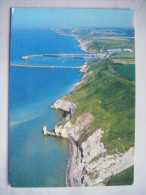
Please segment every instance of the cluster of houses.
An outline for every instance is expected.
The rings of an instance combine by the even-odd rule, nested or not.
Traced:
[[[93,53],[94,52],[95,52],[92,56],[88,57],[83,57],[87,59],[88,58],[98,58],[103,59],[108,57],[114,53],[118,53],[123,51],[124,52],[133,52],[136,50],[133,48],[111,48],[106,51],[108,52],[101,52],[97,53],[97,51],[93,50],[90,51],[89,49],[89,51]]]
[[[118,48],[110,48],[110,50],[109,48],[105,54],[104,52],[102,56],[103,56],[105,57],[103,58],[108,57],[112,54],[114,53],[118,53],[123,51],[124,52],[133,52],[136,50],[133,48],[122,48],[124,49]]]
[[[127,52],[134,52],[136,50],[133,48],[123,48],[125,49],[117,48],[111,48],[113,49],[108,49],[107,52],[115,53],[116,52],[117,53],[122,51]]]

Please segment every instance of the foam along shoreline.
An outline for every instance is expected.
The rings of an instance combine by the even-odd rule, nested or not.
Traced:
[[[67,100],[66,99],[67,96],[62,96],[64,97],[59,98],[54,104],[49,107],[52,109],[58,109],[63,111],[64,113],[65,111],[66,117],[65,116],[64,120],[68,120],[69,119],[74,115],[75,109],[77,105],[78,104],[74,104],[74,103]],[[74,139],[70,136],[69,138],[67,135],[68,143],[69,141],[70,150],[70,154],[66,170],[66,183],[67,187],[73,186],[70,178],[72,177],[71,174],[73,167],[74,161],[73,159],[76,154],[79,153],[79,150]],[[90,75],[93,72],[86,73],[89,68],[89,67],[86,62],[79,71],[84,74],[83,75],[82,80],[75,84],[75,87],[79,86],[83,81],[84,83],[84,78]],[[61,134],[59,132],[55,131],[55,135],[57,136],[61,136]]]
[[[62,110],[64,112],[66,112],[68,118],[70,118],[74,115],[75,109],[77,105],[77,104],[74,103],[67,100],[67,96],[62,96],[64,97],[59,98],[54,104],[50,106],[51,109],[55,109]],[[86,73],[89,67],[86,62],[80,69],[80,72],[83,73],[83,77],[82,77],[81,81],[80,81],[74,85],[73,91],[74,89],[74,88],[78,86],[83,82],[85,77],[89,76],[92,72]]]
[[[129,150],[124,153],[118,153],[113,155],[109,155],[106,148],[102,142],[102,138],[104,131],[100,128],[98,129],[83,142],[79,149],[77,142],[79,138],[84,132],[84,130],[88,128],[91,123],[96,119],[89,112],[84,114],[83,114],[77,118],[75,123],[73,125],[69,120],[64,124],[57,124],[55,127],[55,131],[56,135],[64,138],[68,138],[70,146],[70,156],[67,167],[66,172],[66,182],[67,186],[77,187],[90,186],[104,186],[104,181],[109,179],[115,175],[125,170],[130,167],[134,165],[134,147],[129,148]],[[62,101],[67,105],[71,105],[73,103],[68,101],[68,103],[66,104],[66,97],[61,97],[57,103],[53,105],[52,109],[60,109],[64,111],[64,104],[60,101]],[[83,74],[82,80],[75,85],[77,86],[84,82],[86,77],[93,73],[91,71],[86,73],[89,68],[87,64],[84,64],[84,69],[80,70]],[[82,50],[89,52],[85,46],[82,47],[82,42],[73,35],[65,35],[68,36],[74,36],[78,41]],[[102,56],[101,59],[109,56]],[[74,108],[74,112],[77,105],[77,102]],[[59,106],[56,105],[59,104]]]
[[[94,55],[97,57],[95,58],[102,59],[103,59],[109,56],[110,54],[109,52],[108,54],[101,52],[99,52],[95,50],[91,49],[89,51],[88,46],[91,42],[90,40],[83,40],[76,35],[75,35],[72,33],[69,34],[67,33],[62,32],[58,30],[56,30],[57,33],[64,36],[69,36],[73,37],[78,41],[80,49],[85,52],[91,53],[89,54],[85,54],[88,55]]]
[[[77,118],[76,124],[72,124],[68,121],[65,125],[55,126],[55,134],[64,138],[68,138],[70,146],[70,157],[68,163],[66,174],[67,186],[79,187],[82,186],[94,186],[103,185],[104,181],[132,166],[134,163],[134,146],[124,153],[118,153],[113,155],[109,155],[104,145],[101,141],[104,132],[101,128],[96,130],[92,135],[87,138],[87,140],[82,143],[80,147],[78,146],[77,141],[81,134],[83,134],[85,129],[87,129],[91,123],[95,120],[93,116],[89,113],[85,113]],[[98,159],[94,160],[97,155]]]
[[[69,120],[73,115],[74,114],[77,103],[75,104],[67,100],[67,96],[64,96],[56,101],[51,107],[53,109],[59,109],[65,112],[71,111],[73,114],[63,120],[67,120],[65,124],[60,123],[55,126],[55,132],[56,136],[59,136],[63,138],[67,138],[69,142],[70,146],[70,156],[68,161],[68,165],[66,171],[66,185],[75,187],[92,186],[104,185],[104,181],[132,166],[133,166],[134,162],[134,146],[124,153],[118,153],[113,155],[109,155],[106,148],[102,142],[102,138],[104,131],[99,128],[82,143],[80,147],[78,146],[77,142],[79,138],[89,126],[96,119],[89,112],[81,115],[77,118],[75,123],[73,125]],[[77,86],[84,82],[86,77],[92,73],[84,71],[83,77],[80,82],[75,86]]]
[[[78,146],[77,142],[79,138],[89,126],[96,119],[89,113],[85,113],[77,118],[75,124],[71,124],[69,120],[65,125],[55,125],[55,134],[63,138],[68,138],[70,146],[70,157],[68,161],[68,165],[66,171],[66,181],[67,186],[79,187],[80,186],[94,186],[103,185],[104,180],[108,179],[133,165],[134,163],[134,146],[124,153],[118,153],[113,155],[109,155],[104,145],[101,141],[104,132],[101,128],[96,130],[92,135],[87,138],[87,140],[82,143],[80,147]],[[94,160],[98,155],[98,159]]]
[[[79,117],[76,122],[74,126],[68,121],[64,127],[62,126],[58,126],[58,123],[55,127],[55,135],[58,136],[65,138],[67,138],[70,146],[70,155],[66,171],[66,185],[69,186],[83,186],[81,185],[81,181],[84,182],[81,179],[77,180],[73,175],[74,168],[81,162],[82,162],[83,155],[76,143],[77,140],[84,130],[84,128],[88,128],[88,126],[96,119],[89,113],[85,113],[85,114]],[[64,97],[59,98],[54,104],[49,107],[52,109],[57,109],[61,110],[67,114],[64,120],[67,120],[71,118],[74,114],[77,104],[74,104],[74,103],[67,100],[67,96],[62,96]],[[87,71],[89,68],[89,67],[86,62],[82,67],[80,71],[83,75],[82,80],[77,83],[76,83],[75,87],[79,86],[81,84],[86,80],[84,79],[93,73],[91,71],[87,73]],[[78,175],[80,179],[81,172],[79,175]],[[84,185],[87,186],[87,185],[88,184]]]
[[[75,131],[75,134],[72,134],[72,127],[69,121],[66,125],[68,129],[69,126],[71,131],[70,133],[65,130],[66,131],[62,131],[62,127],[61,125],[61,130],[58,126],[58,123],[55,127],[55,135],[58,136],[65,138],[67,138],[70,146],[70,154],[66,171],[66,184],[68,187],[73,186],[81,186],[77,180],[72,176],[72,171],[73,173],[74,168],[78,163],[82,161],[82,155],[80,150],[76,143],[77,138],[78,139],[84,128],[88,127],[90,123],[94,121],[95,119],[90,113],[86,113],[86,114],[80,117],[78,121],[77,119],[77,127],[81,122],[82,126],[78,128],[78,132]],[[74,103],[67,100],[66,99],[67,96],[64,96],[60,98],[51,106],[49,107],[52,109],[58,109],[68,113],[64,120],[66,120],[70,119],[73,115],[75,111],[77,104],[74,104]],[[75,85],[75,87],[79,86],[82,82],[84,82],[85,77],[86,77],[93,73],[92,72],[86,73],[89,67],[87,64],[88,63],[85,63],[80,71],[83,75],[82,79]],[[73,182],[74,179],[74,184]]]

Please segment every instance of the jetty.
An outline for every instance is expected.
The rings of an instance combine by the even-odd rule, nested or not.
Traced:
[[[22,56],[22,59],[25,60],[30,59],[28,58],[41,57],[45,56],[48,57],[55,57],[68,56],[72,58],[80,59],[93,58],[98,58],[98,54],[96,53],[92,54],[94,53],[90,54],[92,53],[88,54],[90,53],[84,54],[86,53],[81,54],[83,53],[79,54],[69,54],[63,53],[65,54],[44,54],[34,55]]]
[[[47,66],[41,65],[43,66],[37,65],[39,66],[35,65],[20,65],[12,64],[9,66],[20,67],[33,68],[55,68],[68,69],[80,69],[83,67],[81,66]]]
[[[43,128],[43,135],[46,136],[44,135],[56,136],[55,132],[53,132],[47,131],[47,129],[45,125]]]

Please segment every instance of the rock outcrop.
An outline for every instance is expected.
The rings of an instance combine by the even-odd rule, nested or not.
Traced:
[[[85,129],[87,129],[91,123],[95,120],[95,116],[94,118],[90,113],[86,113],[77,118],[76,122],[74,123],[76,124],[71,124],[71,122],[69,121],[64,125],[60,125],[55,127],[55,131],[56,135],[60,136],[65,138],[72,137],[77,141],[79,137],[80,137],[83,132],[84,134]]]
[[[87,72],[88,68],[89,70],[89,65],[88,67],[87,63],[85,63],[80,70],[81,73],[83,73]]]
[[[66,96],[63,97],[57,100],[54,104],[49,107],[52,109],[57,109],[61,110],[67,114],[65,119],[67,120],[68,119],[72,117],[75,111],[76,106],[77,105],[71,102],[66,100],[65,98]]]
[[[69,121],[64,125],[56,126],[55,131],[56,135],[66,138],[69,138],[70,143],[71,147],[71,156],[69,169],[68,174],[68,186],[91,186],[104,185],[103,182],[108,179],[122,171],[128,168],[134,164],[134,149],[132,146],[126,153],[118,153],[113,155],[109,155],[105,146],[101,141],[104,132],[101,128],[96,130],[93,134],[88,137],[87,140],[82,143],[80,147],[76,144],[80,136],[89,128],[91,123],[95,121],[95,117],[88,112],[78,117],[75,123],[73,124]]]
[[[100,128],[98,129],[84,141],[82,143],[79,147],[77,143],[80,137],[86,132],[87,132],[90,127],[91,123],[95,122],[95,118],[89,111],[79,116],[73,125],[69,119],[65,124],[57,124],[55,128],[55,132],[56,136],[59,136],[64,138],[68,138],[70,145],[70,153],[71,153],[69,162],[69,166],[67,172],[67,176],[68,186],[93,186],[104,185],[104,181],[109,179],[113,176],[128,168],[134,164],[134,148],[132,147],[124,153],[118,153],[113,155],[109,155],[105,146],[102,142],[102,137],[105,131]],[[70,102],[64,97],[57,100],[51,108],[54,109],[59,109],[70,114],[68,116],[65,120],[71,118],[74,114],[77,104]],[[87,73],[88,67],[84,66],[82,70],[80,71],[84,73],[82,80],[76,85],[76,87],[84,82],[86,77],[92,74],[92,71],[88,72]]]
[[[43,135],[46,136],[44,135],[56,136],[55,132],[53,132],[47,131],[47,127],[45,125],[43,128]]]
[[[101,185],[106,179],[110,179],[113,176],[119,173],[132,166],[133,166],[134,162],[134,147],[131,147],[128,151],[124,153],[120,153],[112,155],[107,155],[99,157],[99,159],[94,162],[88,164],[87,168],[87,173],[89,173],[84,176],[84,180],[89,184],[87,185],[92,186]]]
[[[70,166],[69,184],[72,186],[94,186],[103,185],[103,182],[107,179],[108,179],[133,165],[134,163],[134,149],[132,146],[127,152],[123,153],[120,153],[112,155],[107,155],[107,150],[101,140],[103,133],[102,129],[99,129],[93,133],[86,141],[82,143],[81,148],[82,148],[81,152],[75,145],[72,141],[74,151],[72,153],[72,158]]]

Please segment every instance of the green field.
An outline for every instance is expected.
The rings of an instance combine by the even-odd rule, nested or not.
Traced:
[[[131,185],[133,184],[134,172],[134,168],[133,166],[125,170],[114,176],[109,180],[105,182],[105,185],[109,186],[113,186],[126,185]]]
[[[120,52],[118,53],[113,53],[110,57],[110,59],[131,59],[132,60],[133,59],[134,61],[135,57],[135,53],[133,52]]]
[[[124,152],[128,150],[132,146],[134,146],[135,118],[135,85],[133,81],[130,81],[119,76],[112,68],[115,64],[109,59],[99,61],[93,61],[88,63],[90,67],[88,71],[93,71],[93,74],[88,77],[84,83],[77,87],[75,89],[67,98],[74,102],[78,102],[78,106],[77,106],[75,114],[70,120],[73,124],[79,116],[84,113],[89,112],[93,115],[96,119],[84,133],[79,137],[78,144],[80,145],[91,135],[99,128],[101,128],[105,131],[102,140],[102,141],[110,154],[116,153],[116,148],[120,152]]]
[[[113,48],[134,48],[135,46],[134,31],[135,30],[131,28],[127,29],[123,28],[115,29],[93,29],[88,29],[85,28],[81,29],[64,29],[61,31],[59,32],[67,34],[68,35],[76,36],[84,41],[88,41],[89,42],[87,46],[89,48],[87,49],[95,50],[99,52],[106,52],[108,49]]]
[[[113,68],[119,75],[120,76],[126,79],[133,81],[135,80],[135,65],[134,64],[132,65],[126,65],[118,64],[120,65],[116,65],[112,66]]]
[[[117,29],[109,28],[111,29],[99,28],[78,28],[80,29],[76,28],[78,29],[63,29],[60,31],[66,34],[73,34],[79,36],[84,39],[88,38],[97,37],[110,37],[108,36],[113,37],[134,37],[134,30],[133,28],[125,29],[126,28]]]
[[[121,52],[112,54],[109,58],[99,61],[95,60],[88,62],[89,67],[88,72],[92,71],[92,74],[86,78],[84,82],[74,89],[74,91],[66,98],[70,101],[77,103],[77,107],[74,116],[70,119],[71,123],[75,123],[78,117],[83,114],[89,112],[95,117],[95,121],[86,129],[85,129],[83,134],[79,137],[78,142],[79,148],[83,142],[99,128],[103,129],[104,133],[101,141],[103,142],[108,154],[114,154],[118,152],[126,152],[130,147],[134,146],[135,142],[135,52]],[[86,29],[82,30],[77,30],[73,33],[81,38],[81,39],[89,41],[88,45],[88,49],[95,50],[99,52],[105,52],[111,48],[134,48],[135,43],[134,36],[130,31],[119,30],[89,30]],[[133,166],[110,178],[106,179],[104,184],[109,186],[124,185],[130,185],[133,183],[134,173],[134,168]],[[102,155],[95,156],[90,162],[90,163],[98,160]],[[59,124],[64,124],[68,121],[65,121]],[[89,171],[89,176],[92,177],[92,175]]]
[[[112,66],[113,68],[119,75],[120,76],[124,78],[133,81],[131,80],[135,81],[135,53],[133,52],[121,52],[119,53],[115,53],[110,56],[110,60],[111,58],[114,62],[114,65]]]
[[[93,42],[88,45],[89,49],[93,49],[98,51],[99,52],[106,52],[109,48],[113,49],[111,48],[126,48],[131,47],[129,48],[134,48],[134,40],[133,38],[117,37],[119,38],[115,37],[93,37],[92,41]]]

